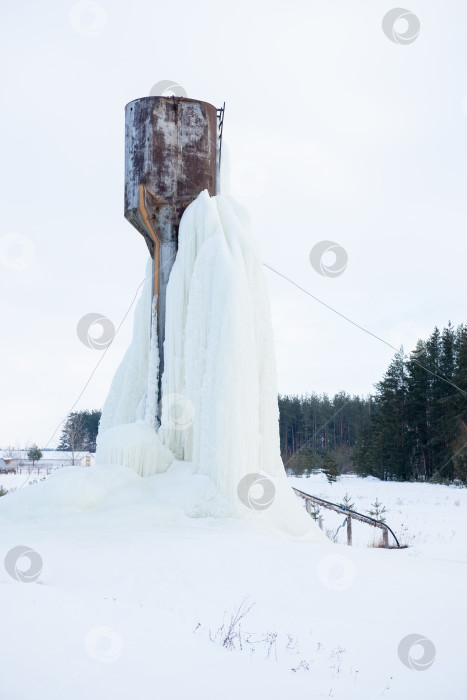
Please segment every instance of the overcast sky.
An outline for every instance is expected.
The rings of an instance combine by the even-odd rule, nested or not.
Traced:
[[[115,1],[83,2],[21,0],[3,4],[0,21],[2,124],[0,263],[0,447],[36,442],[44,447],[73,404],[103,352],[85,346],[76,335],[77,322],[87,313],[98,312],[118,326],[143,278],[148,253],[142,237],[123,218],[124,104],[149,93],[154,84],[167,79],[182,85],[189,96],[226,107],[224,135],[225,171],[223,189],[248,209],[263,259],[331,306],[394,345],[410,349],[418,337],[426,337],[434,327],[467,322],[466,296],[467,158],[467,4],[462,0],[411,1],[407,8],[420,21],[419,35],[400,45],[384,34],[381,21],[395,5],[384,0],[366,0],[194,2]],[[393,351],[339,317],[266,269],[270,292],[281,392],[370,393],[390,362]],[[114,373],[130,340],[133,320],[130,313],[76,408],[101,408]],[[310,265],[310,249],[324,239],[338,244],[348,256],[346,269],[334,278],[320,274]],[[395,32],[413,31],[414,18],[396,22]],[[326,253],[322,263],[333,264],[333,253]]]

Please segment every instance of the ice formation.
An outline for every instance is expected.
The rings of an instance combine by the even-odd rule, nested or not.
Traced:
[[[104,405],[100,422],[99,438],[104,431],[119,424],[129,424],[145,417],[147,385],[149,381],[148,375],[151,331],[152,326],[150,322],[152,303],[152,262],[150,258],[147,263],[145,281],[142,293],[135,310],[132,341],[115,375],[107,398]]]
[[[288,483],[280,455],[275,361],[269,302],[260,259],[251,235],[246,233],[229,200],[223,196],[211,197],[205,190],[186,210],[180,224],[178,253],[168,282],[160,426],[157,431],[153,423],[158,360],[154,355],[154,323],[151,337],[149,320],[151,313],[151,270],[148,266],[146,284],[135,314],[133,342],[116,374],[103,411],[98,442],[97,463],[112,463],[130,467],[144,477],[167,471],[173,458],[191,463],[192,473],[207,478],[214,487],[215,497],[210,496],[190,510],[202,515],[256,518],[277,528],[296,534],[314,534],[318,539],[322,534],[297,501]]]
[[[100,463],[116,464],[132,468],[141,476],[149,476],[165,471],[173,461],[173,455],[161,442],[155,430],[156,426],[159,361],[157,337],[157,320],[154,309],[154,299],[152,293],[152,261],[148,260],[146,276],[142,294],[136,307],[132,341],[114,377],[109,394],[103,408],[99,429],[97,459]]]

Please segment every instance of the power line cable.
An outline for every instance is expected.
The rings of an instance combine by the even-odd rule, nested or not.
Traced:
[[[83,395],[85,391],[112,344],[114,340],[130,311],[137,297],[139,291],[143,285],[145,280],[143,279],[136,291],[130,305],[124,315],[114,334],[110,343],[108,344],[86,382],[74,403],[64,419],[62,419],[53,432],[44,449],[46,449],[54,437],[60,427],[65,421],[76,406]]]
[[[381,342],[396,352],[399,350],[384,339],[357,323],[347,316],[317,297],[299,284],[272,266],[263,262],[264,267],[268,269],[297,288],[297,289],[313,299],[363,332]],[[53,432],[44,449],[46,449],[54,437],[58,430],[76,406],[83,395],[98,368],[103,360],[130,311],[144,282],[144,279],[138,287],[132,300],[120,323],[117,328],[111,341],[102,354],[100,358],[84,385],[77,398],[68,412],[65,418],[61,420]],[[443,381],[458,390],[462,395],[467,396],[467,392],[464,391],[454,383],[429,369],[411,357],[411,361],[433,376]]]
[[[263,262],[263,266],[270,270],[325,307],[365,333],[386,345],[396,352],[399,350],[374,333],[365,328],[331,306],[314,295],[296,282],[279,271],[275,268],[268,264]],[[467,397],[467,393],[451,381],[431,370],[423,365],[414,358],[410,358],[410,361],[417,365],[427,372],[450,385],[460,392],[463,396]]]

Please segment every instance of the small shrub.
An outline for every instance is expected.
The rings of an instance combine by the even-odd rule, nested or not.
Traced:
[[[348,493],[346,493],[342,500],[342,503],[338,504],[342,507],[348,510],[354,510],[355,506],[355,505],[351,500],[351,498]]]
[[[371,503],[372,509],[367,511],[369,515],[375,519],[385,523],[384,513],[386,513],[386,507],[376,498],[375,502],[372,505]]]

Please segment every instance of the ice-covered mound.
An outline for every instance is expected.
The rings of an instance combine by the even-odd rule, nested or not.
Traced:
[[[163,445],[154,429],[143,420],[129,424],[117,425],[105,431],[100,435],[99,444],[99,460],[103,463],[125,466],[130,466],[139,475],[145,477],[166,471],[173,461],[173,453]]]
[[[318,539],[322,534],[299,505],[288,483],[280,456],[279,427],[275,357],[269,301],[261,261],[252,235],[246,232],[231,204],[224,196],[210,197],[205,190],[187,209],[181,221],[178,254],[168,283],[162,407],[162,423],[159,433],[163,441],[179,459],[191,460],[196,473],[208,475],[217,487],[220,503],[229,504],[228,515],[245,518],[248,510],[238,491],[247,488],[249,474],[262,474],[262,486],[270,489],[273,494],[270,505],[258,514],[264,521],[287,532],[298,534],[314,531]],[[175,402],[183,411],[180,419],[171,419],[170,411],[174,404],[173,397],[185,397],[185,404],[179,399]]]
[[[44,481],[9,494],[0,499],[0,529],[6,533],[14,522],[15,532],[23,526],[29,528],[33,522],[42,530],[48,527],[54,530],[69,529],[118,529],[143,528],[155,532],[165,531],[177,525],[197,528],[196,520],[200,520],[199,527],[209,526],[217,531],[228,530],[250,531],[267,534],[283,535],[285,529],[277,515],[280,508],[279,501],[263,512],[244,507],[243,518],[231,518],[231,504],[223,499],[210,477],[194,472],[192,463],[184,461],[174,461],[166,472],[146,478],[137,475],[134,470],[121,466],[103,464],[89,468],[77,467],[67,467],[56,471]],[[302,539],[315,540],[314,533],[308,530],[303,533]]]
[[[6,495],[0,501],[0,517],[7,520],[28,523],[45,520],[54,522],[101,508],[113,498],[114,494],[124,494],[127,499],[129,491],[143,480],[133,470],[112,465],[100,468],[72,466],[56,470],[46,480]]]
[[[162,383],[161,424],[157,432],[154,416],[157,405],[158,365],[156,326],[154,312],[151,331],[152,271],[148,264],[146,283],[135,314],[133,341],[116,374],[103,410],[98,439],[96,465],[108,463],[130,467],[140,475],[149,477],[164,472],[174,459],[190,462],[193,474],[206,477],[215,494],[208,497],[187,478],[179,484],[178,499],[190,501],[185,512],[208,516],[259,520],[270,527],[300,536],[312,534],[319,540],[324,536],[298,502],[288,483],[280,455],[275,355],[268,295],[260,258],[251,234],[246,232],[230,201],[221,196],[211,198],[205,190],[185,211],[179,228],[179,247],[167,288],[166,326]],[[199,500],[193,502],[191,487]]]

